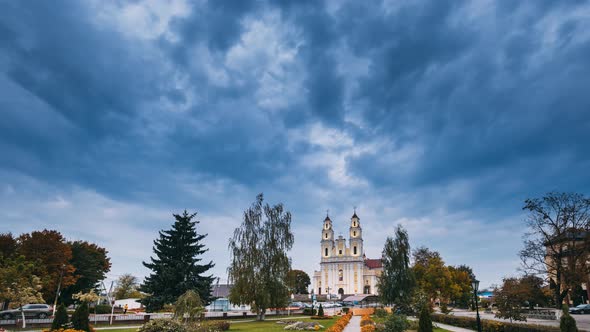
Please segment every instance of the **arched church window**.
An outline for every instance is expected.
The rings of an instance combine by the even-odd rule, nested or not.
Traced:
[[[357,255],[357,247],[355,246],[354,245],[353,250],[354,255]]]
[[[326,240],[328,238],[328,234],[326,232],[325,236]]]
[[[353,231],[353,236],[356,237],[356,231]]]
[[[339,253],[341,256],[342,254],[342,250],[340,248]]]
[[[339,280],[339,281],[343,281],[343,270],[341,269],[340,268],[338,272]]]
[[[328,248],[325,248],[325,255],[327,258],[328,254]]]

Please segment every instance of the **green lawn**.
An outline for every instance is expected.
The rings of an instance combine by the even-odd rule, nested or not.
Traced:
[[[236,321],[228,320],[231,324],[230,331],[237,331],[260,332],[267,331],[271,332],[276,331],[284,331],[285,325],[277,324],[277,320],[273,319],[262,322],[252,322]],[[332,326],[338,317],[324,320],[314,320],[326,328]],[[129,329],[119,329],[99,330],[96,332],[137,332],[138,329],[133,328]],[[308,317],[301,316],[303,317],[295,317],[297,318],[290,317],[284,320],[295,321],[311,321]]]
[[[270,321],[258,322],[245,322],[241,323],[235,322],[231,322],[230,331],[235,331],[262,332],[266,331],[273,332],[284,331],[285,325],[277,324],[275,320],[268,320]],[[338,317],[324,320],[314,320],[326,328],[332,326]],[[300,321],[310,321],[310,318],[299,318],[295,319],[289,319],[287,320]]]

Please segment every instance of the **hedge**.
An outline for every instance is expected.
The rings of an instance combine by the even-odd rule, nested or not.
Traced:
[[[514,323],[490,320],[481,320],[482,332],[556,332],[561,330],[557,327],[540,325]],[[432,321],[433,321],[454,326],[477,330],[477,323],[476,318],[468,317],[460,317],[451,315],[435,314],[431,314]]]

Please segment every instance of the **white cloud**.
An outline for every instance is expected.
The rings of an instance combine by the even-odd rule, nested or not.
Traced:
[[[99,24],[106,24],[113,25],[124,35],[131,37],[149,40],[158,38],[162,36],[173,42],[177,41],[177,37],[169,30],[169,24],[174,18],[181,17],[187,17],[190,13],[190,6],[186,0],[170,0],[166,1],[150,0],[142,0],[130,2],[111,2],[98,0],[92,3],[93,10],[97,13],[95,18]]]

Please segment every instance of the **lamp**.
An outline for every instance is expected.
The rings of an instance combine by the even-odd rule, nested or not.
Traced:
[[[474,293],[474,297],[476,310],[476,319],[478,332],[480,332],[482,331],[481,327],[481,323],[480,318],[478,306],[478,297],[477,293],[478,291],[479,281],[478,280],[474,278],[472,281],[472,285]]]
[[[472,287],[475,293],[476,292],[477,294],[479,284],[479,280],[475,279],[473,279],[472,282]]]

